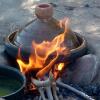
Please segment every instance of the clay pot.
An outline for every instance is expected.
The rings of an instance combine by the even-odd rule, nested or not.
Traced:
[[[76,34],[76,35],[80,43],[80,44],[77,48],[73,49],[71,49],[71,54],[70,54],[68,58],[68,56],[63,59],[63,60],[67,61],[69,61],[67,60],[72,61],[84,55],[85,53],[86,55],[87,48],[86,39],[85,41],[84,37],[77,33]],[[16,58],[18,54],[18,49],[19,47],[15,45],[13,41],[14,41],[14,38],[17,33],[18,32],[14,32],[12,33],[6,38],[5,45],[6,50],[8,54],[12,57],[16,59]],[[21,48],[21,55],[25,57],[24,58],[28,59],[27,58],[29,57],[30,53],[31,52],[27,49],[29,48]]]
[[[54,37],[62,33],[63,31],[64,33],[64,29],[59,26],[59,21],[54,18],[53,17],[53,9],[52,5],[48,4],[40,4],[36,6],[35,10],[36,18],[25,26],[25,28],[15,32],[11,33],[6,39],[5,44],[6,50],[11,56],[15,58],[18,52],[18,48],[21,47],[21,52],[22,50],[21,54],[25,57],[30,54],[31,50],[31,45],[33,40],[37,42],[38,43],[40,43],[45,40],[47,41],[51,41]],[[69,48],[71,52],[70,56],[65,56],[64,59],[66,60],[68,59],[73,60],[85,54],[86,52],[86,41],[83,36],[82,36],[79,34],[72,31],[69,31],[68,33],[68,37],[65,38],[65,45]],[[66,41],[71,41],[73,45],[72,46]]]

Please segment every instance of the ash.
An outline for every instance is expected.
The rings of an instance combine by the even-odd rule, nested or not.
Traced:
[[[87,86],[81,86],[73,84],[68,84],[71,86],[87,94],[92,97],[96,100],[100,100],[100,85],[97,84],[93,85],[91,84]],[[58,87],[57,89],[58,95],[60,99],[58,100],[86,100],[84,99],[83,98],[68,90],[61,87]],[[25,95],[23,100],[39,100],[40,96],[37,96],[33,94],[27,94]]]

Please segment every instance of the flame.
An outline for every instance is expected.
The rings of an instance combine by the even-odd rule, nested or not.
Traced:
[[[56,79],[60,76],[61,72],[63,69],[65,65],[65,63],[58,63],[60,64],[55,64],[54,70],[53,73],[54,79]]]
[[[22,73],[26,74],[26,73],[30,71],[28,70],[38,70],[37,74],[35,75],[39,78],[43,76],[52,69],[52,68],[56,62],[60,54],[61,55],[65,55],[69,54],[69,50],[64,44],[65,30],[64,33],[62,33],[57,36],[51,41],[44,41],[41,43],[37,43],[34,41],[32,41],[32,50],[33,50],[29,58],[29,61],[27,63],[23,61],[23,60],[20,53],[20,49],[19,48],[17,63],[19,64],[20,70]],[[62,62],[60,65],[59,63],[58,70],[61,70],[63,68],[64,64]],[[54,55],[54,56],[48,63],[48,59],[50,55]]]
[[[60,63],[58,66],[58,70],[61,71],[64,67],[64,63]]]

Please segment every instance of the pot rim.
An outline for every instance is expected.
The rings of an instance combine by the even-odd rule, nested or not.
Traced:
[[[9,66],[1,65],[0,64],[0,68],[12,71],[16,73],[20,76],[21,76],[21,77],[23,80],[22,84],[19,89],[15,90],[14,92],[4,96],[0,96],[2,98],[6,98],[12,96],[17,93],[21,91],[23,88],[24,90],[24,88],[26,84],[26,77],[17,69]]]
[[[69,50],[72,52],[70,53],[75,53],[75,52],[80,50],[84,48],[85,46],[86,48],[86,41],[84,37],[85,36],[83,36],[80,34],[76,32],[73,32],[77,35],[76,36],[81,38],[82,39],[82,43],[77,47],[73,49]],[[17,35],[15,34],[18,34],[19,31],[15,31],[11,33],[10,33],[5,40],[5,43],[7,43],[11,45],[12,46],[17,49],[19,47],[15,45],[13,45],[15,44],[11,42],[14,40],[11,41],[10,39],[12,35],[14,35],[13,38]]]

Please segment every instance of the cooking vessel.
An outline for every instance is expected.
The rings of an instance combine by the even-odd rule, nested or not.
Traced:
[[[0,65],[0,97],[5,99],[8,100],[19,100],[17,99],[22,100],[23,99],[24,93],[24,88],[26,83],[26,79],[25,76],[20,73],[20,71],[15,68],[8,66]]]
[[[64,33],[64,29],[59,26],[59,21],[54,18],[53,17],[53,9],[52,5],[48,4],[40,4],[36,6],[35,10],[36,18],[30,22],[22,29],[18,31],[16,31],[8,35],[8,37],[7,37],[5,42],[5,46],[7,53],[13,57],[14,58],[16,58],[18,53],[18,48],[21,48],[21,55],[25,58],[27,59],[29,56],[31,52],[31,48],[32,42],[33,40],[38,43],[40,43],[45,40],[47,41],[51,41],[54,37],[62,33],[63,31]],[[86,53],[87,48],[87,44],[85,38],[81,35],[75,32],[71,31],[69,31],[68,36],[68,37],[72,37],[71,38],[67,38],[66,36],[65,41],[70,40],[68,41],[72,41],[73,45],[74,46],[71,46],[65,42],[65,46],[69,47],[70,51],[70,55],[66,55],[62,57],[62,55],[60,55],[60,57],[59,61],[61,60],[65,61],[69,60],[71,61],[77,59],[79,57],[80,57]],[[77,43],[78,41],[78,45]]]

